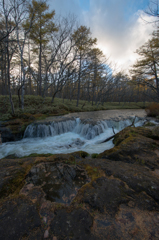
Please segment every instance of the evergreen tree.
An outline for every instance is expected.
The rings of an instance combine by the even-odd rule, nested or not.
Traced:
[[[130,72],[131,72],[134,83],[141,84],[145,86],[150,87],[155,93],[155,98],[156,96],[159,101],[159,76],[158,78],[159,70],[159,29],[158,29],[154,32],[153,33],[152,38],[143,45],[136,51],[140,57],[140,58],[133,66],[133,67]]]
[[[34,11],[34,20],[30,30],[30,38],[34,43],[33,52],[37,54],[38,54],[38,94],[42,96],[42,55],[43,49],[46,49],[46,47],[49,41],[49,33],[54,31],[58,31],[58,30],[55,26],[53,20],[55,13],[55,11],[48,12],[49,6],[44,2],[40,0],[41,1],[32,0],[32,5],[30,5],[29,12],[30,10],[29,18],[24,25],[24,28],[28,28],[30,25],[30,19],[32,16]]]
[[[73,34],[73,38],[75,42],[75,45],[77,49],[78,53],[78,57],[77,59],[79,63],[78,76],[78,83],[77,100],[77,108],[78,106],[80,95],[81,81],[82,65],[86,59],[90,51],[94,44],[96,44],[97,40],[96,38],[91,38],[91,34],[90,29],[85,26],[80,26]]]

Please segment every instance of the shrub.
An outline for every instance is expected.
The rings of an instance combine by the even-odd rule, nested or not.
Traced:
[[[67,110],[69,110],[67,106],[64,104],[58,104],[59,108],[62,109],[69,111]]]
[[[40,96],[26,95],[24,98],[24,104],[25,106],[36,105],[41,105],[42,104],[44,99]]]
[[[89,154],[87,152],[81,151],[81,157],[83,158],[88,157]]]
[[[98,154],[96,153],[94,153],[90,156],[93,158],[97,158],[98,156]]]
[[[5,113],[7,114],[2,114],[4,115],[0,116],[0,120],[3,121],[8,120],[12,118],[12,115],[9,113]]]
[[[37,109],[33,107],[26,107],[25,109],[25,113],[36,114],[37,113]]]
[[[153,103],[149,105],[146,109],[147,116],[154,117],[159,116],[159,103]]]
[[[21,109],[17,108],[15,110],[15,117],[22,117],[20,116],[24,113],[23,112]]]
[[[58,105],[57,107],[47,106],[43,106],[36,111],[43,114],[54,114],[58,113],[59,109]]]

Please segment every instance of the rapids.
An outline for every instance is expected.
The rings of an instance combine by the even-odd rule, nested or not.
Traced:
[[[57,122],[57,121],[42,123],[40,122],[31,124],[26,128],[23,139],[19,141],[13,142],[2,143],[0,146],[0,158],[3,158],[9,155],[15,154],[18,157],[28,156],[32,153],[44,154],[49,153],[55,154],[62,153],[69,153],[82,150],[88,152],[89,154],[96,153],[100,153],[104,151],[113,147],[113,139],[108,142],[101,143],[106,139],[125,128],[126,127],[131,125],[135,117],[131,117],[126,120],[117,121],[111,120],[92,121],[86,120],[82,120],[79,118],[75,118]],[[135,126],[142,126],[145,120],[137,117],[135,119]]]

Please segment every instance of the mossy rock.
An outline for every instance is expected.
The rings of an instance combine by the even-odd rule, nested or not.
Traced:
[[[85,158],[89,156],[89,154],[87,152],[83,151],[80,151],[76,152],[70,154],[76,158]]]
[[[155,126],[155,124],[151,122],[146,122],[144,125],[144,127],[150,127]]]
[[[144,127],[135,127],[137,128],[133,127],[134,128],[130,127],[128,127],[122,130],[122,131],[115,135],[113,142],[115,145],[116,146],[117,146],[123,141],[127,138],[132,137],[142,136],[153,139],[159,140],[159,127],[156,127],[152,130],[149,129]]]
[[[0,176],[0,183],[1,181],[0,190],[0,198],[3,198],[8,196],[11,194],[17,195],[24,184],[25,178],[26,175],[33,165],[34,164],[30,161],[29,163],[26,159],[26,161],[21,161],[21,159],[15,159],[7,157],[9,158],[7,159],[1,159],[0,164],[1,169]]]
[[[50,153],[46,154],[41,154],[33,153],[28,156],[26,157],[48,157],[54,155]]]
[[[134,164],[135,163],[149,167],[151,169],[155,169],[153,168],[159,167],[159,159],[156,153],[155,152],[156,149],[158,149],[159,145],[156,141],[150,138],[140,135],[136,135],[138,136],[129,136],[126,138],[122,138],[122,140],[118,145],[113,148],[109,150],[104,151],[103,153],[99,154],[98,158],[109,159],[113,160],[114,161],[121,161]]]
[[[103,176],[103,172],[101,171],[99,167],[93,167],[88,164],[87,164],[83,167],[85,167],[85,171],[86,170],[88,175],[91,179],[92,180],[93,180],[102,176]]]

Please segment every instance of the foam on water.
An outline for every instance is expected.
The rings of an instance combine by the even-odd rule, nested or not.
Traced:
[[[81,122],[79,118],[74,120],[70,120],[63,122],[54,122],[46,124],[32,124],[28,126],[25,132],[24,137],[21,141],[11,142],[4,143],[0,145],[0,159],[8,155],[14,154],[19,157],[26,156],[32,153],[44,154],[49,153],[55,154],[60,153],[69,153],[81,150],[88,152],[89,154],[96,153],[100,153],[104,151],[113,147],[113,141],[111,140],[105,143],[100,143],[109,137],[114,135],[113,131],[118,132],[127,126],[131,125],[132,119],[125,120],[119,122],[107,120],[103,121],[100,121],[95,124],[87,123],[86,124]],[[136,119],[135,125],[142,126],[143,122]]]

